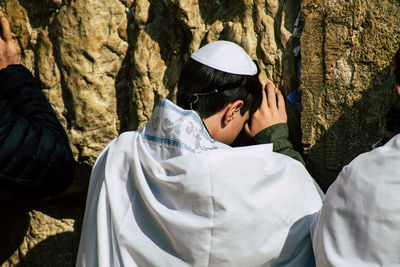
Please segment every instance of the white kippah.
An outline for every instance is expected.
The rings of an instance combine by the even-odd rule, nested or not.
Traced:
[[[244,75],[255,75],[258,70],[256,65],[248,55],[244,49],[238,45],[232,42],[219,40],[208,44],[202,47],[191,55],[192,59],[212,68],[225,72],[233,74]]]

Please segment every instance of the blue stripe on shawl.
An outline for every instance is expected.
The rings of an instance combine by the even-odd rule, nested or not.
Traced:
[[[164,144],[170,146],[176,147],[178,148],[182,148],[192,153],[195,153],[195,150],[183,143],[179,141],[175,140],[168,139],[155,136],[148,135],[146,134],[141,135],[147,140],[150,141]]]

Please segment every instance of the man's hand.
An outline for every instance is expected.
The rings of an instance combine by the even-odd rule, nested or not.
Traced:
[[[9,22],[8,21],[5,17],[1,17],[0,22],[2,30],[2,36],[0,36],[0,70],[5,68],[9,65],[16,64],[20,64],[20,62],[17,50],[13,42],[12,38],[12,34],[10,30]]]
[[[287,116],[285,108],[285,102],[282,93],[278,90],[276,94],[274,86],[270,81],[266,84],[268,97],[263,89],[262,95],[263,99],[260,107],[253,115],[250,120],[252,122],[245,124],[245,130],[247,134],[251,137],[253,137],[261,131],[273,125],[287,122]]]

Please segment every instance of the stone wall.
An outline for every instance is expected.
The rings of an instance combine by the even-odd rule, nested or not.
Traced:
[[[302,141],[311,173],[324,185],[329,184],[343,165],[360,152],[365,151],[383,132],[384,123],[383,118],[393,96],[392,89],[391,62],[400,37],[399,5],[396,0],[354,1],[336,0],[316,1],[298,0],[240,0],[236,1],[220,0],[210,1],[175,0],[0,0],[0,7],[9,19],[20,51],[22,61],[42,82],[43,90],[66,130],[77,164],[76,179],[73,186],[64,194],[49,198],[32,200],[1,193],[1,219],[0,266],[74,266],[90,170],[102,148],[121,132],[143,127],[158,100],[166,97],[173,100],[177,80],[182,66],[192,52],[208,42],[220,39],[231,40],[243,46],[252,58],[257,58],[262,71],[261,80],[272,80],[287,96],[299,86],[297,68],[300,59],[292,53],[299,44],[301,18],[294,28],[301,7],[305,24],[301,42],[302,68],[301,82],[302,100],[301,125],[300,114],[295,106],[287,105],[293,141],[300,150]]]
[[[396,51],[399,47],[400,35],[400,3],[396,0],[371,1],[363,0],[352,1],[340,0],[331,0],[321,1],[307,0],[302,2],[302,10],[305,20],[305,25],[301,41],[301,47],[303,51],[301,85],[303,110],[301,116],[302,142],[310,171],[324,189],[335,179],[341,168],[357,155],[371,149],[371,145],[383,136],[385,125],[385,115],[390,107],[395,95],[393,71],[393,58]]]

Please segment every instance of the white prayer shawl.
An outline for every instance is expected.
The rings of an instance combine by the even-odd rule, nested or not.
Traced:
[[[165,99],[157,106],[145,128],[140,131],[123,133],[106,147],[99,157],[92,172],[77,262],[77,266],[309,266],[314,264],[309,227],[314,215],[321,207],[321,200],[310,176],[300,163],[286,156],[272,152],[272,144],[238,148],[233,148],[211,139],[196,112],[183,110]]]
[[[313,238],[313,244],[317,266],[339,266],[343,267],[350,266],[400,266],[400,135],[397,135],[384,146],[363,154],[354,159],[349,165],[345,166],[334,183],[330,186],[317,223]]]

